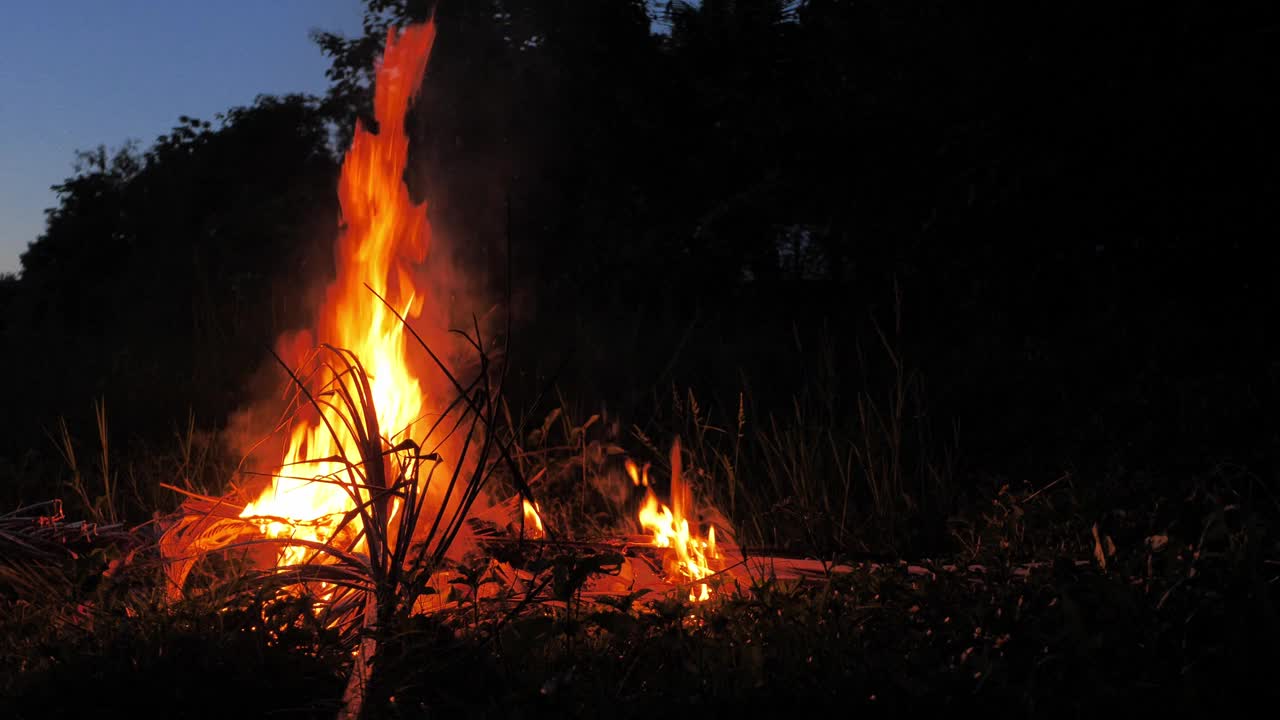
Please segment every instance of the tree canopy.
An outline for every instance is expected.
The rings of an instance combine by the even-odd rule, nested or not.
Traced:
[[[79,153],[75,174],[56,188],[60,205],[48,211],[47,229],[22,256],[22,275],[4,301],[5,377],[20,378],[9,390],[15,408],[6,437],[15,452],[48,445],[43,435],[55,417],[87,418],[93,402],[106,399],[116,423],[146,437],[162,436],[192,411],[204,422],[219,423],[242,401],[242,386],[280,330],[306,322],[308,278],[331,271],[331,252],[316,252],[336,230],[336,162],[328,144],[328,127],[313,98],[262,97],[252,106],[231,109],[212,122],[187,117],[144,150],[129,142],[113,152],[103,147]]]
[[[850,365],[875,323],[892,325],[895,301],[903,321],[902,348],[927,376],[939,416],[964,418],[969,452],[1120,453],[1133,441],[1195,456],[1273,452],[1258,399],[1276,391],[1272,347],[1265,337],[1277,306],[1267,244],[1280,226],[1273,33],[1280,21],[1275,4],[1178,0],[1150,9],[1042,2],[959,4],[930,0],[710,0],[653,7],[640,0],[369,1],[359,37],[315,36],[332,63],[326,98],[265,98],[210,123],[187,119],[149,147],[83,153],[79,171],[62,185],[45,233],[24,253],[22,278],[0,281],[9,376],[24,376],[22,406],[67,413],[100,395],[119,394],[137,429],[195,407],[207,423],[222,421],[275,332],[306,320],[307,288],[326,273],[335,225],[335,153],[367,110],[369,74],[388,26],[434,16],[441,29],[423,93],[411,118],[412,190],[428,201],[434,228],[497,301],[511,279],[523,365],[535,386],[572,350],[576,379],[603,401],[634,409],[666,382],[691,382],[733,397],[746,378],[762,406],[785,408],[790,386],[812,370],[817,335]]]

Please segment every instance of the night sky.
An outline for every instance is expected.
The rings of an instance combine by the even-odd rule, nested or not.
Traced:
[[[307,35],[314,28],[353,34],[359,31],[361,4],[354,0],[115,0],[58,0],[6,4],[0,35],[0,273],[18,271],[20,253],[43,231],[44,209],[56,204],[51,187],[71,174],[75,151],[104,144],[113,149],[132,137],[144,147],[176,124],[179,114],[209,119],[233,106],[250,104],[258,93],[324,92],[326,60]]]

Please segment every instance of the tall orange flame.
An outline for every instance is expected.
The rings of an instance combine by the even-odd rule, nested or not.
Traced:
[[[319,341],[352,351],[363,364],[371,386],[377,424],[386,438],[407,437],[423,414],[428,397],[408,362],[405,332],[400,319],[365,288],[366,284],[411,320],[423,314],[425,294],[414,286],[414,269],[426,260],[431,238],[425,205],[413,203],[403,180],[409,142],[403,126],[406,113],[422,82],[435,36],[434,22],[388,33],[384,55],[375,77],[374,113],[378,127],[376,134],[359,122],[341,169],[339,197],[344,227],[337,245],[337,277],[329,287],[316,323]],[[328,460],[356,446],[353,435],[332,407],[325,405],[316,419],[295,426],[272,484],[244,509],[241,517],[256,519],[266,536],[327,542],[354,504],[348,490],[334,481],[347,471],[345,464]],[[302,563],[313,551],[297,545],[284,547],[277,560],[281,566]],[[355,536],[361,529],[358,519],[343,530]],[[335,382],[355,384],[356,378],[337,378]]]

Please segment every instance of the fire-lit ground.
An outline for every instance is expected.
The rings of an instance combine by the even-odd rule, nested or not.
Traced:
[[[1245,579],[1260,571],[1265,580],[1277,571],[1219,549],[1213,517],[1227,508],[1205,501],[1180,506],[1206,519],[1207,536],[1191,529],[1125,541],[1126,534],[1159,516],[1159,507],[1132,500],[1125,525],[1099,529],[1099,558],[1090,528],[1072,528],[1071,490],[1062,484],[1010,492],[995,489],[959,514],[976,522],[998,501],[1044,523],[1034,546],[1018,526],[989,524],[981,529],[982,544],[915,561],[851,561],[845,570],[788,582],[762,571],[698,604],[672,593],[593,593],[582,589],[618,581],[622,549],[526,541],[524,548],[541,559],[528,567],[537,601],[495,583],[494,565],[511,560],[507,545],[494,543],[491,555],[456,569],[442,589],[453,609],[411,617],[388,633],[397,638],[382,667],[395,688],[381,717],[434,713],[489,717],[568,716],[652,717],[678,709],[716,714],[787,710],[870,714],[936,712],[1062,717],[1131,709],[1180,716],[1187,710],[1236,709],[1268,696],[1274,635],[1266,623],[1267,597],[1251,593]],[[6,570],[6,593],[19,591],[22,603],[0,596],[0,649],[19,662],[0,664],[0,708],[13,708],[8,717],[63,717],[92,710],[218,717],[284,712],[334,718],[351,656],[330,632],[308,621],[310,607],[247,595],[226,606],[227,592],[194,596],[175,606],[155,605],[156,576],[141,554],[132,559],[127,531],[0,515],[0,542],[20,524],[47,528],[29,542],[51,553],[74,550],[82,557],[59,570],[57,554],[45,555],[41,578],[59,585],[77,568],[101,572],[90,553],[94,543],[116,558],[95,589],[74,589],[73,602],[14,583],[19,577]],[[643,550],[629,564],[640,568]]]

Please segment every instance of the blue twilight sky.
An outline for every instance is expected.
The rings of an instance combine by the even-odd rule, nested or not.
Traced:
[[[0,273],[19,270],[19,254],[43,231],[44,209],[56,203],[51,187],[71,174],[75,151],[104,144],[113,149],[132,137],[145,146],[169,130],[183,114],[210,120],[221,110],[251,103],[258,93],[324,92],[326,61],[307,35],[312,28],[353,34],[359,31],[362,7],[359,0],[4,0],[0,14]]]

